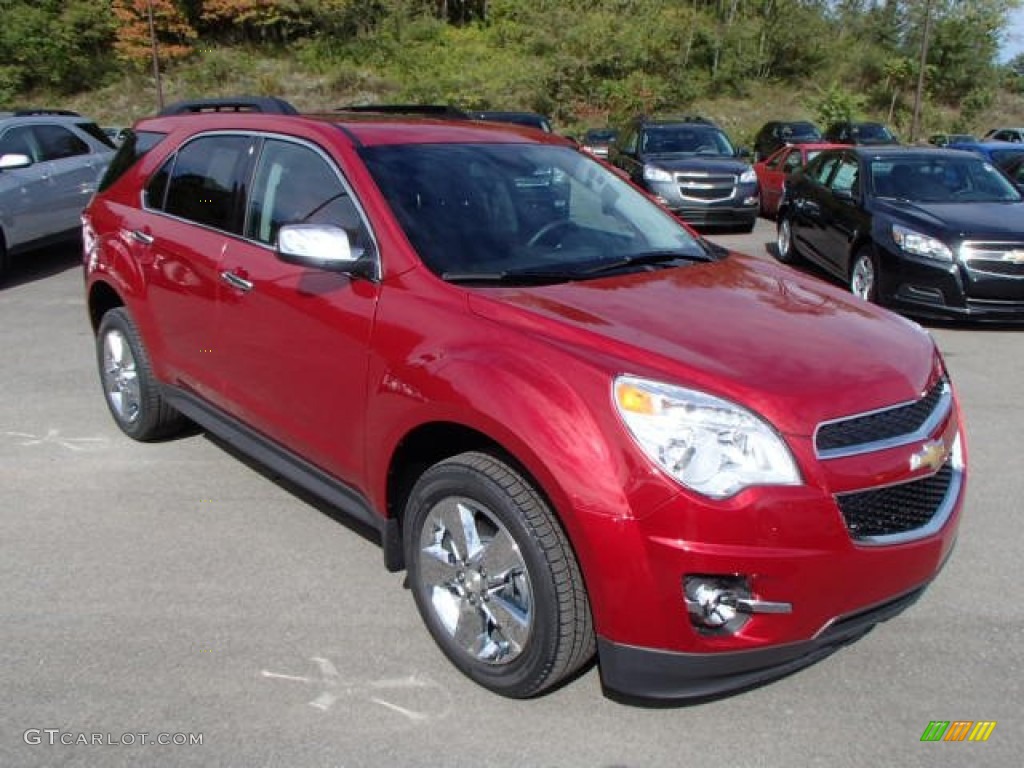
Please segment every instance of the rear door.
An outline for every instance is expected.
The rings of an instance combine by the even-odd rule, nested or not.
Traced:
[[[825,267],[844,280],[848,276],[851,245],[867,222],[867,215],[862,208],[862,178],[858,158],[854,153],[844,152],[828,180],[827,189],[821,199],[822,230],[819,251]]]
[[[242,233],[245,193],[254,157],[256,140],[245,134],[218,133],[200,136],[183,145],[149,180],[143,194],[143,209],[124,222],[138,262],[146,272],[149,293],[147,304],[155,318],[161,350],[157,357],[167,368],[166,376],[175,384],[222,406],[225,402],[220,381],[221,364],[217,323],[217,298],[221,283],[220,263],[232,239]]]
[[[39,124],[32,127],[40,150],[40,168],[46,179],[44,226],[47,236],[77,230],[80,226],[80,214],[96,188],[98,171],[95,158],[88,143],[66,126],[57,124]]]

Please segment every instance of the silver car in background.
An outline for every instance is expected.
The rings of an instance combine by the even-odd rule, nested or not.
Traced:
[[[77,114],[56,110],[26,110],[18,112],[0,112],[0,282],[5,278],[13,255],[79,236],[81,212],[91,197],[115,150],[110,140],[94,122]]]

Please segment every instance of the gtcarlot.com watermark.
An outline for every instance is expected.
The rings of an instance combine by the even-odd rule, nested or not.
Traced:
[[[127,732],[118,734],[110,733],[96,733],[74,732],[51,728],[38,729],[32,728],[23,733],[23,741],[29,745],[101,746],[146,746],[150,745],[167,746],[192,746],[203,745],[203,733],[173,733]]]

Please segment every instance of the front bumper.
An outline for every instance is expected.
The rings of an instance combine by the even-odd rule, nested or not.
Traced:
[[[664,651],[619,644],[603,638],[597,640],[603,686],[611,693],[630,698],[681,701],[705,699],[750,688],[783,677],[826,657],[845,645],[854,642],[868,632],[878,623],[894,617],[916,602],[924,590],[924,586],[866,611],[838,619],[811,640],[774,647],[716,654],[694,654]]]
[[[690,225],[697,227],[733,227],[737,226],[750,227],[756,223],[760,208],[760,199],[756,182],[737,184],[728,188],[727,192],[713,199],[703,199],[682,194],[680,185],[675,182],[645,182],[650,192],[658,198],[663,205]]]
[[[1024,323],[1024,275],[994,274],[961,263],[945,264],[916,257],[892,250],[884,250],[880,255],[882,262],[880,281],[880,303],[904,313],[923,318],[1000,323]]]

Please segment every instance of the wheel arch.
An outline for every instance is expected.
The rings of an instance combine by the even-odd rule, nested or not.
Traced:
[[[90,287],[87,306],[90,323],[94,334],[98,331],[100,323],[104,315],[112,309],[125,306],[125,302],[115,288],[105,281],[97,281]]]

